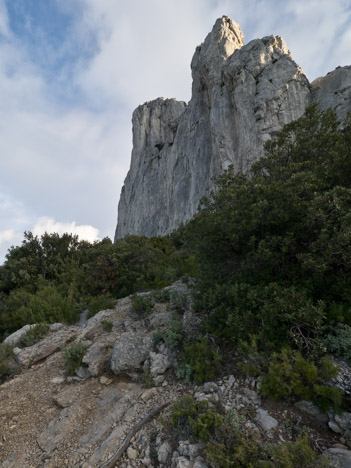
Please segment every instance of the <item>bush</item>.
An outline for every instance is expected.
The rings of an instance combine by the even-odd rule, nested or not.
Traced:
[[[107,320],[103,320],[102,319],[101,324],[104,330],[109,332],[111,331],[113,327],[113,323]]]
[[[279,352],[282,347],[288,346],[309,354],[327,321],[334,316],[350,325],[351,311],[349,304],[351,292],[351,245],[350,241],[351,223],[351,160],[350,156],[351,126],[350,114],[342,125],[331,110],[321,113],[316,106],[311,106],[300,119],[287,125],[266,147],[266,154],[252,168],[249,175],[235,174],[233,168],[218,178],[216,190],[201,204],[202,209],[179,233],[188,249],[196,254],[198,268],[196,308],[206,320],[206,330],[228,340],[235,345],[240,340],[246,341],[255,333],[259,350]]]
[[[89,310],[88,314],[88,318],[90,318],[100,311],[114,308],[116,305],[116,299],[112,297],[109,293],[106,293],[106,294],[94,297],[94,296],[90,297],[86,302],[86,308]]]
[[[17,366],[15,365],[14,360],[13,350],[13,346],[9,345],[10,344],[1,343],[0,346],[0,383],[2,383],[5,379],[5,378],[10,376],[11,374],[15,372]]]
[[[20,342],[23,346],[28,347],[33,345],[39,341],[47,334],[51,327],[47,324],[41,323],[42,324],[37,324],[32,327],[26,331],[26,333],[21,336],[20,341]]]
[[[206,455],[212,466],[220,468],[249,467],[259,467],[259,460],[263,458],[259,441],[257,435],[252,432],[247,433],[241,428],[237,430],[227,424],[224,423],[215,430],[210,442],[207,445],[205,451]]]
[[[324,385],[325,381],[335,377],[338,373],[338,368],[334,366],[326,359],[322,359],[318,367],[313,362],[309,362],[304,359],[299,352],[290,352],[284,348],[280,354],[274,352],[268,366],[268,370],[262,373],[262,380],[261,393],[274,399],[285,398],[293,396],[302,399],[311,400],[324,411],[330,408],[339,409],[343,398],[338,388]]]
[[[164,303],[168,303],[170,300],[170,293],[169,289],[162,289],[160,290],[152,291],[152,293],[150,294],[152,298],[155,302]]]
[[[324,343],[328,352],[346,361],[351,361],[351,327],[346,324],[338,323],[333,326],[329,326],[327,335],[324,340]]]
[[[154,304],[153,304],[151,296],[135,295],[133,296],[132,297],[132,302],[131,313],[137,317],[139,319],[143,318],[151,312]]]
[[[143,379],[143,383],[146,388],[152,388],[156,385],[152,375],[149,367],[148,367],[144,370]]]
[[[69,372],[70,375],[74,375],[80,366],[82,366],[82,362],[86,349],[87,351],[87,346],[83,341],[79,341],[68,347],[63,348],[64,357],[65,357]]]
[[[216,428],[221,424],[221,416],[208,401],[201,401],[199,402],[190,396],[186,395],[183,399],[173,405],[170,410],[169,422],[175,432],[178,439],[189,439],[193,442],[201,440],[202,441],[207,441]]]
[[[190,366],[192,373],[192,378],[197,384],[201,384],[206,381],[210,381],[218,374],[221,367],[220,362],[221,358],[218,352],[212,349],[207,339],[202,337],[200,340],[186,343],[184,347],[184,352],[182,355],[181,359],[186,365]]]
[[[271,456],[274,464],[273,466],[277,468],[317,468],[328,467],[329,463],[324,459],[323,459],[316,454],[309,445],[307,436],[300,438],[295,442],[288,442],[273,448]]]
[[[164,329],[158,331],[154,333],[153,338],[156,345],[161,342],[164,342],[167,347],[171,349],[175,349],[179,347],[182,343],[184,339],[184,333],[183,329],[182,324],[179,320],[170,320]]]
[[[171,291],[170,294],[170,301],[173,307],[173,308],[177,313],[182,314],[186,309],[188,301],[186,294],[176,291]]]

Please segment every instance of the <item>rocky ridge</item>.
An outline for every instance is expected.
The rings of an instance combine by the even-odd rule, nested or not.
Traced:
[[[115,238],[121,238],[128,234],[152,235],[166,235],[193,216],[198,208],[199,201],[213,189],[215,178],[232,164],[237,172],[248,172],[252,163],[262,156],[264,143],[278,132],[286,124],[300,117],[311,102],[317,102],[323,110],[329,107],[334,108],[339,118],[344,118],[347,111],[351,109],[351,66],[340,67],[327,75],[310,83],[300,67],[295,63],[283,39],[278,36],[269,36],[251,41],[244,46],[244,36],[238,24],[230,18],[224,16],[217,20],[211,32],[196,50],[191,63],[193,81],[191,101],[187,104],[173,99],[160,98],[145,103],[138,107],[133,114],[133,147],[131,165],[121,193],[118,210],[118,221]]]
[[[15,348],[17,360],[21,367],[20,373],[0,386],[0,468],[28,468],[32,467],[59,468],[63,466],[89,468],[115,466],[109,462],[130,432],[149,413],[165,404],[160,414],[166,420],[170,404],[179,400],[187,393],[198,401],[209,400],[220,405],[228,415],[238,414],[240,431],[256,431],[264,441],[278,443],[291,440],[298,434],[308,433],[316,448],[332,461],[330,466],[343,468],[351,465],[351,412],[323,414],[309,402],[300,401],[296,405],[263,400],[259,394],[260,382],[252,378],[243,378],[232,369],[232,374],[224,374],[214,381],[195,386],[175,378],[172,369],[175,362],[174,352],[163,343],[155,343],[154,334],[163,329],[176,317],[190,334],[196,327],[196,318],[192,313],[189,287],[179,281],[164,291],[175,295],[168,304],[154,296],[153,310],[147,315],[134,314],[132,297],[119,300],[115,308],[99,312],[82,327],[77,326],[55,325],[41,341],[27,348]],[[116,465],[123,468],[155,466],[156,458],[160,467],[186,468],[202,468],[211,467],[204,462],[203,452],[204,444],[193,443],[187,439],[174,441],[157,415],[136,431],[122,456]],[[84,343],[86,350],[82,365],[73,376],[68,375],[62,348],[78,342]],[[346,396],[350,391],[350,369],[345,363],[337,383]],[[177,298],[182,297],[183,310],[179,311]],[[141,293],[147,298],[151,293]]]

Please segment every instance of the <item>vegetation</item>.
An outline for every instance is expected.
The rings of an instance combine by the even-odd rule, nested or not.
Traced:
[[[33,345],[42,339],[48,332],[50,328],[51,327],[47,324],[42,323],[33,326],[29,329],[21,336],[20,341],[20,342],[23,346],[28,347]]]
[[[111,331],[113,327],[113,323],[107,320],[102,320],[101,323],[102,326],[105,331],[109,332]]]
[[[210,381],[219,373],[221,356],[217,351],[213,349],[206,338],[202,338],[195,341],[185,343],[182,358],[182,362],[186,365],[188,365],[191,370],[191,378],[198,384],[202,384],[203,382]]]
[[[134,293],[132,311],[138,317],[146,317],[153,307],[153,301],[170,302],[175,313],[183,313],[187,306],[186,296],[172,292],[159,290],[182,276],[195,277],[195,310],[201,320],[202,337],[182,328],[181,320],[175,320],[155,336],[155,342],[163,342],[178,352],[177,376],[200,383],[214,378],[220,370],[221,355],[240,353],[241,371],[262,378],[262,393],[273,398],[315,398],[323,409],[340,406],[341,394],[333,387],[325,383],[337,373],[327,354],[350,361],[351,327],[351,136],[351,115],[341,124],[332,111],[320,112],[316,106],[311,106],[301,118],[289,124],[266,145],[266,154],[252,168],[250,174],[236,174],[232,167],[218,179],[216,189],[201,205],[201,210],[187,225],[180,228],[170,238],[129,236],[114,243],[107,239],[92,244],[78,241],[77,237],[69,235],[44,234],[40,239],[27,232],[21,246],[11,248],[4,265],[0,267],[0,333],[2,337],[28,323],[76,322],[82,310],[88,308],[93,315],[99,308],[113,307],[118,298]],[[156,289],[154,295],[135,294],[150,289]],[[218,457],[217,448],[212,449],[212,457]]]
[[[8,377],[15,373],[18,367],[14,360],[13,350],[13,346],[8,344],[2,343],[0,345],[0,384]]]
[[[135,316],[140,319],[143,318],[151,312],[154,305],[152,299],[149,295],[145,296],[141,295],[134,295],[132,298],[132,302],[131,313]]]
[[[246,425],[247,419],[245,415],[232,411],[226,414],[218,407],[206,400],[199,402],[187,395],[171,407],[167,424],[176,438],[184,440],[188,439],[193,442],[205,442],[204,456],[211,465],[219,468],[246,467],[254,468],[287,467],[291,468],[328,466],[327,462],[317,455],[310,446],[306,435],[298,438],[295,442],[288,442],[281,445],[265,445],[258,434]]]
[[[84,342],[78,341],[73,344],[69,347],[63,348],[63,352],[70,375],[74,375],[77,370],[83,365],[83,358],[87,347]]]
[[[332,319],[350,324],[351,315],[349,299],[351,288],[351,116],[340,126],[333,111],[320,112],[316,106],[311,106],[303,117],[285,127],[273,141],[267,143],[266,156],[253,166],[250,176],[227,171],[218,181],[218,190],[202,203],[203,210],[176,235],[197,255],[199,268],[197,309],[203,313],[207,331],[237,344],[241,341],[250,341],[255,334],[259,350],[278,351],[284,346],[290,346],[308,354],[314,351],[327,323]]]
[[[114,307],[117,299],[140,291],[167,286],[176,279],[188,273],[193,274],[193,259],[177,249],[172,241],[166,238],[156,237],[151,239],[141,236],[129,236],[114,243],[107,239],[91,244],[72,235],[45,234],[39,238],[30,233],[25,233],[22,245],[10,248],[5,262],[0,268],[0,338],[30,323],[76,322],[84,309],[88,308],[90,317],[99,310]]]

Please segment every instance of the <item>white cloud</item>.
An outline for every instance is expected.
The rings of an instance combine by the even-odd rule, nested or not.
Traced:
[[[36,236],[40,236],[46,233],[50,234],[57,233],[61,235],[65,233],[74,234],[78,236],[80,240],[85,240],[91,242],[97,241],[99,238],[99,230],[93,226],[87,225],[77,225],[76,222],[59,222],[54,220],[56,219],[49,217],[43,217],[38,219],[35,225],[32,230],[32,233]]]
[[[9,230],[1,231],[0,234],[0,247],[1,245],[1,244],[6,243],[6,244],[20,240],[21,237],[12,229],[7,229]]]
[[[58,72],[58,79],[52,83],[47,81],[48,75],[40,63],[33,63],[25,47],[11,32],[4,0],[0,1],[0,69],[0,191],[6,194],[8,208],[2,210],[0,196],[0,232],[31,230],[39,218],[75,220],[75,226],[98,226],[102,236],[113,236],[116,220],[118,197],[130,163],[132,133],[130,124],[132,111],[139,103],[160,96],[189,100],[191,89],[190,62],[196,46],[202,42],[218,17],[226,13],[239,22],[248,40],[270,34],[278,34],[284,37],[295,58],[311,79],[349,61],[350,27],[349,0],[288,0],[282,3],[275,0],[166,0],[132,0],[125,2],[118,0],[55,0],[68,15],[79,7],[80,15],[76,18],[64,44],[59,48],[62,54],[73,44],[82,45],[83,55],[76,63],[64,63],[64,73]],[[85,38],[90,49],[90,56],[83,46]],[[51,221],[58,228],[60,223]]]

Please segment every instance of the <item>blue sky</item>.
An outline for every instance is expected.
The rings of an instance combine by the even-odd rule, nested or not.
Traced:
[[[39,234],[45,230],[72,231],[91,240],[106,236],[113,237],[119,194],[130,163],[131,143],[131,113],[139,103],[161,96],[189,100],[191,89],[190,61],[196,46],[202,42],[217,18],[226,13],[239,23],[245,35],[245,41],[271,34],[283,36],[295,60],[303,69],[311,81],[340,65],[351,65],[351,13],[349,0],[177,0],[0,0],[0,260],[10,245],[20,243],[24,231],[29,230]]]

